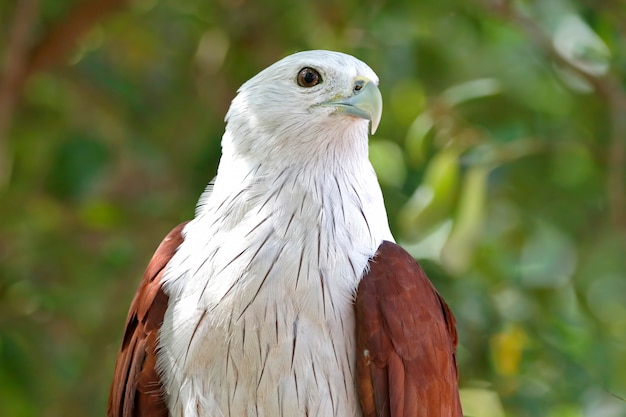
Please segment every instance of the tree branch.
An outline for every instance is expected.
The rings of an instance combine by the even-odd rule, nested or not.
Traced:
[[[50,69],[63,63],[67,56],[75,49],[77,42],[93,28],[100,20],[125,5],[129,0],[94,0],[77,2],[72,10],[59,22],[55,25],[31,52],[27,72],[27,76],[36,72]]]
[[[125,5],[130,0],[105,0],[77,1],[74,6],[40,41],[34,48],[30,49],[33,29],[37,21],[38,4],[40,0],[17,0],[5,56],[5,64],[0,82],[0,189],[7,184],[10,176],[10,159],[7,152],[8,144],[8,137],[14,112],[18,104],[24,83],[36,72],[48,70],[62,64],[74,49],[79,39],[88,33],[103,18]]]
[[[28,50],[30,46],[30,36],[36,20],[39,0],[20,0],[16,5],[8,38],[2,75],[0,79],[0,189],[8,182],[11,163],[11,159],[8,154],[7,139],[15,106],[16,106],[24,80],[27,64]]]

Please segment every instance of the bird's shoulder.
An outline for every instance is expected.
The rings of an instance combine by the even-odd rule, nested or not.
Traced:
[[[161,326],[168,303],[168,297],[162,289],[162,278],[167,265],[184,239],[182,233],[186,223],[182,223],[173,229],[163,240],[155,252],[145,271],[132,302],[128,313],[122,345],[117,359],[109,398],[108,417],[137,417],[141,416],[166,417],[168,413],[161,389],[161,383],[156,367],[156,353],[158,332]]]
[[[383,242],[370,262],[368,270],[359,284],[356,302],[358,387],[365,417],[402,416],[428,416],[455,417],[462,416],[458,391],[458,380],[455,353],[457,338],[454,316],[446,303],[433,286],[417,262],[402,247],[390,242]]]

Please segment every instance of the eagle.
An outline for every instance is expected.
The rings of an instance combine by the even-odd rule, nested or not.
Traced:
[[[455,352],[457,341],[454,315],[414,259],[393,240],[377,176],[368,158],[368,133],[374,133],[383,114],[377,74],[362,61],[343,53],[313,49],[285,57],[242,84],[228,111],[218,172],[201,196],[193,219],[174,228],[162,242],[149,263],[130,306],[121,348],[116,362],[108,406],[109,417],[305,417],[462,417]]]

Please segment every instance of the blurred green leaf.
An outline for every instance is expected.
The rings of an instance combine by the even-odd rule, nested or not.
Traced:
[[[434,125],[433,117],[427,111],[417,116],[410,126],[406,138],[406,146],[408,155],[413,165],[416,165],[423,162],[426,157],[427,149],[427,137]]]
[[[505,413],[501,403],[496,392],[487,389],[477,388],[463,388],[460,392],[464,415],[470,417],[505,417]]]
[[[103,144],[91,138],[76,136],[62,143],[57,149],[48,178],[49,189],[59,197],[68,198],[77,198],[82,197],[93,190],[104,171],[109,161],[109,152]]]
[[[380,140],[371,141],[369,147],[369,155],[371,163],[376,171],[381,184],[399,187],[403,185],[406,178],[406,169],[403,160],[403,154],[402,149],[395,143],[390,141]]]
[[[502,88],[501,83],[497,80],[488,78],[486,79],[482,79],[474,80],[453,86],[447,89],[441,94],[441,98],[450,106],[456,106],[467,101],[499,94]]]
[[[455,274],[465,273],[473,258],[473,254],[483,228],[483,220],[486,215],[488,169],[483,166],[473,166],[466,172],[457,207],[457,211],[451,235],[443,248],[442,257],[442,262],[445,267]]]
[[[522,283],[530,287],[559,287],[565,284],[571,277],[575,270],[577,259],[576,251],[569,237],[549,225],[542,223],[537,223],[535,229],[526,242],[522,250],[520,262]]]
[[[458,165],[459,152],[454,149],[448,148],[440,151],[429,163],[422,182],[400,213],[400,223],[406,235],[415,237],[426,235],[432,228],[451,215],[452,205],[456,198],[457,186],[460,173]]]

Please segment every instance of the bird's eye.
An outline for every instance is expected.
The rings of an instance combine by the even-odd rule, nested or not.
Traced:
[[[309,67],[305,67],[300,70],[297,76],[297,82],[299,86],[304,87],[312,87],[321,83],[322,82],[322,78],[318,71],[314,69]]]

